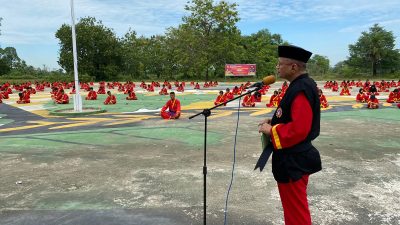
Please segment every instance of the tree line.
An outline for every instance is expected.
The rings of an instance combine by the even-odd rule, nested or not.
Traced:
[[[229,3],[222,1],[216,3],[212,0],[191,0],[185,7],[189,15],[182,17],[182,22],[179,26],[167,28],[163,35],[154,35],[150,37],[138,36],[136,32],[130,29],[123,37],[118,37],[112,29],[107,27],[100,21],[93,17],[81,18],[76,25],[78,65],[80,75],[91,77],[95,80],[133,80],[154,78],[155,79],[192,79],[203,80],[216,79],[224,77],[225,64],[249,63],[257,65],[257,76],[262,77],[266,75],[275,73],[275,66],[277,62],[277,49],[278,45],[291,43],[284,40],[280,34],[273,34],[267,28],[250,35],[242,35],[237,26],[239,19],[236,3]],[[308,63],[308,72],[314,76],[323,76],[327,74],[342,75],[350,77],[354,75],[371,75],[394,73],[400,73],[400,55],[399,50],[395,48],[395,38],[393,34],[376,24],[367,32],[363,32],[357,42],[349,46],[349,58],[332,67],[327,57],[315,53]],[[60,46],[58,63],[67,74],[73,74],[73,66],[71,26],[64,23],[55,33]],[[16,69],[29,68],[20,61],[16,53],[7,49],[0,49],[0,74],[6,74]]]

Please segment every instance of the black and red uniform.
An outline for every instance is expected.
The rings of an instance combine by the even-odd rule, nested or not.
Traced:
[[[311,225],[311,219],[307,199],[307,192],[308,176],[321,170],[321,160],[318,150],[310,143],[320,134],[320,102],[316,83],[307,74],[303,74],[291,82],[274,115],[271,122],[271,138],[269,146],[269,150],[265,150],[257,163],[256,168],[263,169],[269,157],[268,151],[272,151],[272,171],[275,179],[278,183],[278,187],[284,211],[285,225]]]

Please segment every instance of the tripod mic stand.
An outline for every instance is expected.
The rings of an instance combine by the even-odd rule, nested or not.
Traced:
[[[204,179],[203,186],[204,193],[203,213],[204,211],[203,219],[204,225],[206,225],[206,184],[207,166],[206,162],[207,144],[207,118],[211,115],[211,111],[214,109],[226,104],[227,103],[233,101],[246,95],[250,93],[252,93],[261,89],[261,85],[252,90],[238,96],[230,100],[220,104],[208,109],[205,109],[201,112],[189,117],[189,119],[192,119],[200,115],[203,115],[205,119],[204,122],[204,158],[203,173]]]

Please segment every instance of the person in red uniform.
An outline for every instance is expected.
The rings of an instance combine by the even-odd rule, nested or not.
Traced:
[[[223,91],[220,91],[219,94],[214,102],[214,105],[218,105],[225,102],[226,101]]]
[[[248,93],[244,98],[242,104],[243,107],[255,107],[255,105],[254,96],[250,94],[252,93]]]
[[[69,97],[65,92],[64,94],[64,90],[61,90],[58,96],[56,97],[55,102],[55,103],[60,104],[68,104],[69,102]]]
[[[104,82],[100,82],[100,84],[99,88],[97,92],[97,94],[106,94],[105,87],[105,86]]]
[[[162,107],[161,112],[161,117],[164,119],[179,119],[179,118],[181,114],[181,109],[180,102],[179,100],[175,98],[175,94],[174,92],[170,92],[170,100]],[[168,108],[168,112],[167,110]]]
[[[0,103],[2,103],[2,94],[0,92]]]
[[[340,93],[340,95],[345,96],[350,96],[351,95],[349,90],[347,84],[344,84],[344,85]]]
[[[263,169],[271,153],[272,153],[272,170],[274,177],[278,184],[278,188],[283,208],[285,225],[311,225],[311,217],[308,205],[307,194],[308,179],[310,175],[322,169],[320,156],[318,151],[310,142],[319,136],[320,128],[320,105],[317,86],[314,80],[309,77],[306,71],[306,64],[312,54],[311,52],[295,46],[279,46],[278,51],[279,59],[276,67],[280,77],[289,81],[290,85],[288,88],[272,118],[262,121],[259,125],[259,132],[267,136],[268,143],[264,149],[256,165],[256,169],[258,168]]]
[[[268,107],[277,107],[279,104],[281,99],[280,95],[279,95],[277,90],[275,90],[273,95],[270,98],[270,102],[267,104],[265,105]]]
[[[135,92],[131,90],[128,91],[128,97],[127,95],[126,100],[137,100],[137,98]]]
[[[395,103],[400,102],[400,93],[398,89],[394,89],[389,95],[388,99],[387,100],[388,103]]]
[[[258,91],[262,94],[260,95],[265,95],[268,91],[270,87],[269,85],[263,85],[261,89]]]
[[[377,98],[376,99],[375,95],[371,95],[367,103],[367,108],[372,109],[378,109],[379,107],[379,102]]]
[[[262,96],[260,92],[259,91],[255,91],[257,92],[254,92],[253,97],[254,95],[254,101],[257,102],[261,102],[262,98]]]
[[[74,84],[72,91],[71,90],[70,94],[76,94],[76,89]]]
[[[154,92],[154,86],[151,84],[150,83],[147,87],[147,91],[150,92]]]
[[[282,90],[282,92],[286,92],[286,91],[288,87],[287,81],[283,81],[285,82],[283,83],[281,88]]]
[[[25,92],[21,92],[17,95],[19,95],[19,100],[17,100],[18,105],[19,104],[23,104],[30,103],[30,95],[29,95]]]
[[[368,95],[365,94],[363,88],[361,88],[360,87],[359,92],[356,97],[356,101],[359,102],[363,103],[367,102],[369,98]]]
[[[84,99],[89,100],[97,100],[97,95],[96,91],[93,90],[93,87],[90,87],[90,91],[88,93],[87,97]]]
[[[337,82],[335,81],[334,81],[331,87],[332,87],[332,92],[337,92],[339,87]]]
[[[235,95],[240,95],[241,93],[241,92],[237,86],[235,86],[232,91],[232,94]]]
[[[327,108],[329,105],[325,96],[323,93],[324,92],[320,89],[319,88],[319,92],[320,106],[322,108]]]
[[[227,101],[233,99],[234,97],[232,91],[231,93],[229,88],[226,88],[226,91],[224,95],[225,101]]]
[[[184,88],[182,84],[183,83],[179,84],[178,89],[177,87],[177,92],[184,92]]]
[[[168,95],[168,91],[164,84],[163,83],[162,88],[159,93],[159,95]]]
[[[2,98],[5,99],[9,99],[9,95],[8,91],[3,91],[5,92],[0,92],[0,95],[2,95]]]
[[[113,95],[112,96],[111,91],[107,91],[107,95],[108,95],[105,101],[104,102],[105,105],[116,104],[117,102],[115,95]]]

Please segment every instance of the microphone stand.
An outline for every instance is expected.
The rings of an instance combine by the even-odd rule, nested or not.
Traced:
[[[261,89],[262,85],[258,87],[256,87],[256,88],[238,96],[230,100],[220,104],[208,109],[205,109],[201,112],[189,117],[189,119],[192,119],[200,115],[203,115],[205,119],[204,122],[204,159],[203,172],[204,180],[203,184],[204,196],[204,200],[203,209],[204,215],[203,217],[204,225],[206,225],[206,183],[207,167],[206,163],[207,143],[207,118],[211,115],[211,111],[214,109],[226,104],[227,103],[233,101],[246,95],[250,93],[252,93]]]

